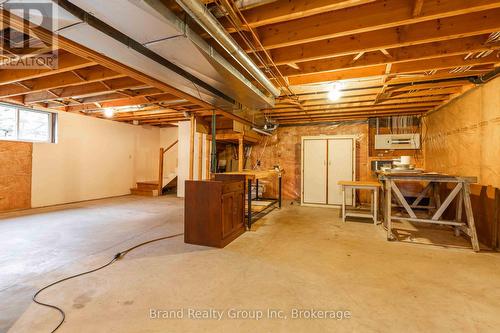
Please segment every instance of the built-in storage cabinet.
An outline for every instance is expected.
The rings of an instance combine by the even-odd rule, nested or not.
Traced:
[[[302,137],[302,199],[301,201],[303,205],[341,205],[342,201],[342,192],[341,188],[337,183],[342,180],[355,180],[355,137],[345,136],[319,136],[315,137]],[[353,200],[353,192],[347,193],[347,204],[352,206]]]
[[[216,181],[186,181],[185,186],[186,190],[185,195],[185,243],[216,247],[223,247],[235,239],[245,231],[244,220],[244,185],[243,181],[232,181],[228,182]]]

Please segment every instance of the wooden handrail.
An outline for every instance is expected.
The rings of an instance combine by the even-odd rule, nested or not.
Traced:
[[[178,140],[177,140],[174,142],[166,148],[163,149],[163,154],[165,153],[172,148],[178,143]]]
[[[159,172],[158,191],[158,195],[160,196],[162,195],[163,185],[163,170],[164,154],[172,148],[178,143],[178,140],[174,142],[166,148],[160,148],[159,163]]]

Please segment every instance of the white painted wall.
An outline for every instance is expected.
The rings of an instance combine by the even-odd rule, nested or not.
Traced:
[[[33,148],[32,194],[32,207],[39,207],[129,194],[136,181],[155,180],[158,174],[158,157],[160,145],[160,129],[152,127],[142,127],[68,113],[59,112],[58,143],[52,144],[34,143]]]
[[[185,121],[183,122],[179,122],[178,131],[178,172],[177,197],[184,197],[185,193],[185,180],[187,180],[189,176],[189,165],[190,143],[190,121]],[[202,179],[205,179],[207,165],[205,156],[207,147],[206,140],[206,134],[197,133],[195,134],[194,149],[194,180],[198,180],[199,160],[199,139],[201,135],[203,140],[202,155],[202,162],[201,166],[202,170]]]
[[[169,151],[165,153],[164,160],[164,178],[167,178],[168,175],[177,173],[178,149],[178,145],[174,145]],[[177,127],[168,127],[160,129],[160,147],[167,148],[177,140],[178,140],[178,132],[179,132]]]

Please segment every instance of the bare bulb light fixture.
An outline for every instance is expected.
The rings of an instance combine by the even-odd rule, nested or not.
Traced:
[[[108,118],[112,118],[114,116],[115,112],[112,108],[107,108],[103,110],[103,113],[104,117]]]
[[[339,83],[335,83],[333,84],[332,84],[328,92],[328,99],[331,101],[337,101],[342,97],[341,88],[342,88],[340,84]]]

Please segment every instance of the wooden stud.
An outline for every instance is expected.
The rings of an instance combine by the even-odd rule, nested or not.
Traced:
[[[195,121],[195,117],[193,113],[190,118],[190,140],[189,161],[189,175],[188,179],[191,180],[195,180],[193,179],[194,175],[194,143],[196,131],[195,130],[196,125]]]
[[[239,147],[238,152],[238,171],[241,172],[243,171],[244,167],[244,141],[243,137],[240,137],[238,141],[239,145],[237,146]]]
[[[198,145],[198,180],[202,180],[203,174],[203,135],[204,134],[200,133],[197,135],[199,136]]]

